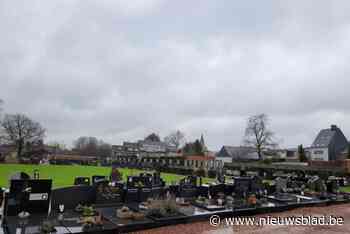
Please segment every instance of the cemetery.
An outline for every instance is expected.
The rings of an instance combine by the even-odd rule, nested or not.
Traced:
[[[344,182],[341,178],[333,177],[324,180],[317,176],[299,176],[281,175],[276,177],[268,183],[258,176],[238,176],[226,177],[218,175],[216,181],[205,183],[203,178],[191,175],[184,178],[177,183],[166,184],[158,171],[129,176],[125,182],[117,168],[113,168],[111,176],[97,175],[91,177],[77,177],[71,186],[62,188],[53,188],[53,181],[49,179],[41,179],[37,171],[32,177],[24,172],[15,174],[10,181],[9,189],[0,192],[0,201],[2,208],[0,234],[31,233],[124,233],[171,225],[189,223],[209,220],[209,216],[216,215],[222,217],[245,216],[276,212],[287,211],[295,208],[313,206],[327,206],[335,204],[350,202],[350,194],[339,191]]]

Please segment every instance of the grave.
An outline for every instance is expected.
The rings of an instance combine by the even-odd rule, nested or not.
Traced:
[[[246,176],[244,177],[233,177],[234,185],[234,191],[235,196],[242,197],[246,197],[249,193],[256,194],[263,190],[263,185],[260,177],[254,176]]]
[[[318,176],[312,176],[307,182],[307,188],[312,191],[317,192],[323,193],[327,191],[327,187],[324,181]]]
[[[138,193],[139,189],[138,188],[138,184],[139,180],[138,177],[132,176],[128,176],[127,180],[125,196],[125,202],[129,203],[132,202],[137,202],[139,201],[139,197]]]
[[[185,221],[186,217],[183,213],[180,212],[180,208],[176,201],[172,199],[168,200],[167,199],[165,200],[149,200],[146,202],[142,202],[139,207],[138,205],[137,207],[133,206],[134,210],[136,211],[143,212],[147,218],[151,219],[160,224],[175,224],[182,223]]]
[[[141,202],[145,201],[150,197],[152,196],[152,174],[141,174],[139,177],[139,182],[138,186],[139,190],[139,202]]]
[[[113,205],[118,204],[122,204],[124,200],[124,184],[122,183],[116,183],[118,184],[111,183],[107,181],[103,181],[99,182],[94,185],[96,192],[96,204],[108,204]]]
[[[145,201],[150,197],[152,196],[152,175],[141,174],[140,176],[129,176],[127,180],[126,190],[125,201],[128,202],[140,202]]]
[[[105,207],[103,208],[99,208],[97,209],[103,216],[104,217],[114,224],[118,226],[118,230],[123,233],[128,232],[132,232],[140,230],[142,230],[156,226],[156,223],[152,220],[148,218],[143,214],[137,211],[132,210],[128,207]]]
[[[159,172],[155,172],[152,177],[152,185],[151,194],[152,198],[157,199],[161,198],[165,196],[165,191],[164,186],[165,188],[165,183],[160,176],[160,174]]]
[[[226,209],[225,202],[225,197],[215,198],[211,198],[199,196],[192,202],[192,204],[200,208],[210,211],[217,211],[224,210]]]
[[[32,214],[41,213],[48,213],[49,209],[51,193],[52,180],[11,180],[10,188],[9,193],[5,193],[5,205],[4,216],[14,216],[27,217]]]
[[[76,177],[74,180],[74,185],[81,186],[81,185],[85,186],[89,186],[90,184],[90,178],[88,177]]]
[[[22,233],[40,233],[43,228],[59,233],[124,233],[162,226],[201,220],[206,220],[213,214],[221,216],[252,215],[256,213],[262,213],[287,210],[296,207],[320,204],[320,201],[316,198],[292,193],[301,188],[298,178],[278,178],[274,181],[278,192],[269,195],[264,189],[260,177],[233,177],[233,183],[232,192],[228,193],[227,184],[221,183],[208,185],[204,196],[198,196],[200,188],[205,187],[201,182],[197,185],[197,177],[189,176],[181,180],[179,185],[172,185],[166,187],[158,172],[152,174],[146,173],[128,177],[126,183],[110,182],[101,176],[92,180],[94,185],[86,186],[75,186],[53,190],[51,201],[51,213],[45,205],[38,204],[34,206],[44,209],[37,212],[30,207],[31,201],[26,198],[34,195],[27,195],[33,191],[44,194],[42,190],[36,190],[36,185],[28,183],[33,180],[23,180],[18,184],[14,184],[10,190],[12,194],[17,194],[17,208],[12,216],[7,212],[6,217],[9,234],[16,233],[19,227]],[[325,189],[323,181],[318,178],[308,180],[308,185],[317,190]],[[17,217],[18,212],[25,210],[31,213],[30,217],[25,220]],[[334,180],[330,178],[328,182],[330,190],[338,191],[334,184]],[[166,189],[173,190],[176,197],[163,196]],[[6,201],[6,210],[13,209]],[[325,200],[324,204],[333,204],[331,200]],[[20,203],[29,205],[21,208]],[[341,202],[348,202],[344,198]],[[39,185],[40,189],[46,186]],[[59,210],[62,204],[64,209]],[[339,201],[338,196],[335,201]]]
[[[99,175],[95,175],[93,176],[92,177],[92,184],[94,185],[100,182],[107,181],[109,181],[107,176]]]
[[[327,188],[327,192],[332,193],[339,193],[339,187],[340,189],[339,182],[336,178],[332,177],[329,177],[326,183]]]
[[[275,184],[276,188],[275,187],[275,192],[278,193],[283,193],[287,191],[287,185],[288,179],[286,178],[278,177],[274,180]]]
[[[178,196],[180,197],[187,198],[192,198],[197,196],[197,176],[189,176],[184,178],[180,181],[179,188]]]

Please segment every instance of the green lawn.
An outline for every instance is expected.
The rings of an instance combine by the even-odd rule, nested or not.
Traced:
[[[60,187],[64,187],[73,185],[74,178],[78,176],[85,176],[90,177],[94,175],[103,175],[110,176],[111,168],[107,167],[85,166],[79,166],[75,165],[71,166],[53,165],[37,165],[15,164],[0,164],[0,187],[8,187],[9,176],[17,172],[25,172],[32,176],[34,169],[38,169],[40,174],[40,178],[45,179],[49,178],[53,180],[53,186],[56,188]],[[178,181],[185,176],[180,175],[165,173],[161,173],[161,177],[165,180],[167,184],[171,183],[173,181]],[[125,180],[127,176],[133,175],[137,175],[143,171],[135,169],[126,169],[124,168],[119,170],[121,171]],[[204,182],[210,181],[210,179],[204,178]]]
[[[345,192],[350,192],[350,186],[344,186],[346,187],[342,187],[341,186],[340,191]]]

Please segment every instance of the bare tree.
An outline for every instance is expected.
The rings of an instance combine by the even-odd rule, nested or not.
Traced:
[[[3,110],[3,106],[4,102],[1,98],[0,101],[0,124],[3,116],[2,117]]]
[[[143,140],[147,141],[156,142],[160,142],[160,138],[159,135],[155,134],[157,133],[153,133],[149,135]]]
[[[262,151],[267,148],[272,148],[277,146],[277,144],[274,140],[274,133],[268,129],[268,124],[269,120],[267,115],[265,114],[258,114],[260,115],[256,115],[249,117],[247,124],[247,126],[245,132],[245,137],[244,141],[245,145],[255,147],[259,156],[259,159],[262,159]]]
[[[83,155],[92,155],[96,156],[97,155],[98,147],[98,139],[95,137],[86,137],[82,136],[84,137],[80,137],[73,143],[74,147],[73,150],[78,152]]]
[[[175,146],[176,148],[176,149],[180,148],[178,147],[184,143],[185,136],[184,133],[183,133],[179,130],[176,131],[171,133],[167,136],[164,138],[164,142],[165,142],[169,145]]]
[[[3,107],[2,109],[3,102],[3,101],[4,100],[0,99],[0,123],[1,125],[2,116]],[[3,129],[0,128],[0,146],[3,142]]]
[[[78,152],[78,153],[82,155],[93,156],[99,156],[102,158],[109,157],[111,154],[111,145],[101,140],[99,140],[95,137],[80,137],[75,141],[74,142],[74,149],[72,149]]]
[[[110,157],[112,153],[112,148],[110,144],[103,142],[105,141],[100,140],[98,148],[98,155],[101,159],[103,158]]]
[[[0,99],[0,114],[2,110],[3,101],[4,100]]]
[[[23,152],[24,147],[25,145],[36,144],[42,141],[45,135],[45,130],[39,123],[32,120],[26,116],[22,114],[18,114],[10,115],[6,114],[1,124],[4,131],[4,138],[7,142],[16,146],[17,152],[17,157],[21,157]]]

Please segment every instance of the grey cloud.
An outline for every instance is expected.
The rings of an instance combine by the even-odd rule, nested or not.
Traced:
[[[246,120],[249,115],[264,112],[270,116],[272,128],[279,138],[283,138],[282,147],[300,144],[309,145],[319,129],[335,123],[350,137],[350,123],[347,119],[350,112],[348,88],[350,84],[348,63],[349,59],[350,18],[348,1],[250,1],[246,2],[224,1],[169,1],[161,0],[141,1],[111,0],[91,1],[1,1],[0,6],[0,98],[4,99],[6,112],[23,112],[42,123],[48,130],[48,140],[60,140],[68,144],[80,135],[94,135],[115,144],[125,140],[135,140],[155,131],[163,136],[173,130],[178,128],[185,132],[189,140],[204,134],[211,149],[216,150],[223,144],[241,144]]]

